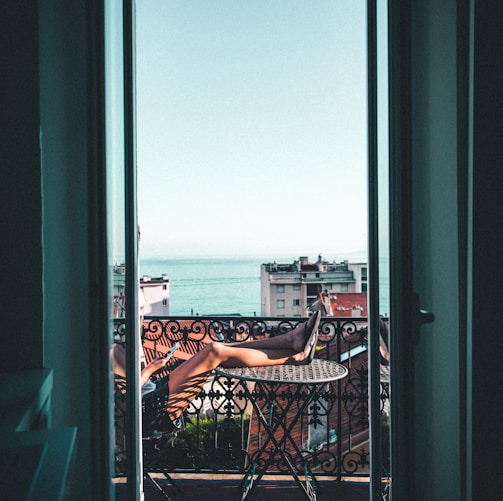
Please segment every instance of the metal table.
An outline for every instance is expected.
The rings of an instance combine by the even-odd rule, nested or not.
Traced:
[[[246,469],[242,485],[242,501],[246,498],[260,481],[277,453],[281,457],[289,472],[303,492],[306,498],[312,501],[316,500],[316,491],[315,478],[307,462],[303,459],[300,447],[291,436],[292,431],[304,412],[312,403],[315,398],[323,391],[325,384],[345,377],[348,373],[347,367],[333,361],[314,359],[311,363],[304,365],[285,365],[261,367],[227,368],[220,367],[215,370],[217,375],[239,380],[247,397],[252,404],[260,422],[268,436]],[[296,390],[285,407],[279,406],[280,412],[275,411],[276,405],[275,401],[276,393],[273,387],[284,384],[295,385]],[[296,452],[298,458],[302,458],[304,469],[304,482],[300,477],[285,448],[288,440]],[[265,396],[268,405],[264,408],[259,407],[246,382],[255,382],[261,394]],[[292,407],[292,402],[302,402],[295,411],[291,419],[286,420],[287,414]],[[275,435],[276,431],[281,428],[283,432],[282,437],[278,440]],[[307,395],[302,393],[302,387],[308,388]],[[267,447],[272,443],[271,451],[267,451]],[[266,460],[262,459],[267,456]]]

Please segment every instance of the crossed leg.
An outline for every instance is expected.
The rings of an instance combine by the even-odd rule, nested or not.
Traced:
[[[288,363],[293,364],[303,364],[308,360],[308,354],[304,349],[306,343],[305,336],[314,320],[310,319],[284,334],[271,338],[239,343],[231,343],[227,344],[215,342],[210,343],[170,373],[169,380],[169,388],[168,413],[174,418],[179,417],[201,390],[212,370],[219,366],[228,367],[247,367],[280,365]]]
[[[183,363],[171,371],[169,377],[169,386],[168,413],[173,421],[179,417],[190,404],[199,394],[212,371],[218,366],[231,367],[238,367],[269,366],[287,364],[303,364],[309,360],[309,354],[306,350],[306,338],[313,328],[315,320],[314,314],[308,321],[300,324],[290,331],[286,333],[275,337],[238,343],[226,343],[214,342],[210,343]],[[125,377],[125,354],[122,346],[114,345],[113,357],[114,361],[114,372]],[[142,370],[142,384],[155,372],[165,366],[167,360],[160,356]]]

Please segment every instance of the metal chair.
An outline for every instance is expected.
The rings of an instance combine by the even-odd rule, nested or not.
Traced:
[[[177,500],[180,489],[169,474],[166,467],[168,463],[169,450],[172,446],[178,432],[183,430],[183,419],[178,423],[173,423],[167,414],[167,407],[168,393],[165,388],[167,384],[167,378],[161,378],[155,381],[156,390],[144,396],[142,400],[142,435],[143,457],[143,469],[144,479],[152,484],[156,490],[162,494],[165,499],[173,501],[162,485],[151,474],[156,473],[162,473],[174,490],[175,500]],[[115,428],[115,472],[118,476],[126,474],[127,452],[125,446],[125,434],[124,436],[126,409],[126,380],[122,377],[114,374],[114,390],[115,410],[114,414]]]

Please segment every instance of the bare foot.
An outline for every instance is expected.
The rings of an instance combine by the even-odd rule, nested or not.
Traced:
[[[297,353],[293,355],[292,355],[290,363],[294,365],[304,365],[308,364],[311,360],[309,356],[309,354],[304,351],[301,351]]]

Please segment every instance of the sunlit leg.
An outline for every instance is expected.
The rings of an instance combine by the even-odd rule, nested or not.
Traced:
[[[226,345],[222,343],[210,343],[197,353],[170,373],[169,382],[170,395],[168,406],[168,411],[177,417],[199,393],[212,370],[221,365],[226,367],[263,366],[281,365],[287,363],[303,363],[304,354],[290,348],[269,350],[246,348]]]

